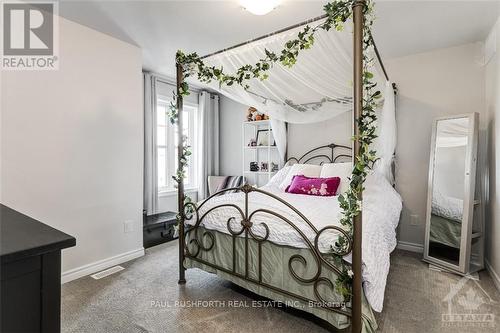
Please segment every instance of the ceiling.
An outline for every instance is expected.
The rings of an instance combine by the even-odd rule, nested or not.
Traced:
[[[59,10],[61,16],[141,47],[143,54],[143,68],[172,77],[175,71],[174,58],[177,48],[189,52],[197,52],[202,55],[239,43],[323,14],[322,6],[326,1],[311,0],[307,1],[284,0],[280,6],[266,16],[255,16],[241,8],[237,0],[225,1],[131,1],[61,1]],[[390,58],[483,40],[498,17],[500,1],[486,1],[386,1],[378,0],[376,8],[377,18],[374,29],[375,40],[383,58]]]

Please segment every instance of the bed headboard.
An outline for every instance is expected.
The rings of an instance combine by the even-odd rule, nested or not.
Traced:
[[[309,163],[322,165],[324,163],[331,163],[351,161],[352,157],[352,148],[347,146],[331,143],[331,144],[320,146],[312,149],[308,151],[300,157],[291,157],[287,159],[285,165],[289,165],[297,163],[305,164]]]
[[[286,160],[285,165],[290,165],[298,163],[305,164],[309,163],[312,164],[317,164],[321,165],[325,163],[347,162],[352,160],[352,148],[344,145],[340,145],[332,143],[331,144],[320,146],[312,149],[308,151],[304,154],[298,158],[296,157],[291,157]],[[396,170],[395,155],[394,155],[391,164],[392,175],[394,175]],[[393,187],[396,185],[394,176],[390,182]]]

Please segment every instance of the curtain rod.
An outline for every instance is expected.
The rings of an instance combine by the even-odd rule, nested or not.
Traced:
[[[372,42],[374,48],[375,54],[377,58],[382,70],[385,77],[387,81],[390,81],[385,67],[382,60],[378,49],[376,45],[375,40],[370,31],[370,36],[369,36]],[[396,92],[397,88],[395,83],[392,83],[393,88]]]
[[[229,47],[200,57],[201,59],[205,59],[225,52],[248,44],[279,34],[293,29],[301,26],[321,20],[327,18],[328,14],[323,14],[323,15],[304,21],[282,29],[264,35]],[[390,81],[388,74],[383,63],[379,52],[374,39],[370,32],[370,38],[372,41],[377,59],[382,69],[384,75],[387,81]],[[393,84],[394,89],[396,89],[395,84]]]

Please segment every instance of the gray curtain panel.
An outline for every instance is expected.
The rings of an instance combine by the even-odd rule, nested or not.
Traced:
[[[156,108],[157,102],[157,78],[153,75],[149,73],[143,73],[144,89],[144,175],[144,208],[148,216],[157,212],[158,202],[157,162],[156,141],[157,112]]]
[[[198,125],[199,130],[197,150],[199,163],[198,172],[198,189],[199,201],[205,198],[209,195],[208,186],[208,176],[214,176],[219,175],[219,96],[202,91],[199,95]]]

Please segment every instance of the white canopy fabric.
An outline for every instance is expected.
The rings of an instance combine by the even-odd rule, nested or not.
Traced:
[[[320,29],[316,32],[314,44],[310,49],[300,51],[295,65],[290,68],[279,63],[273,65],[266,80],[254,78],[244,82],[250,86],[246,90],[236,83],[231,86],[223,85],[219,87],[217,82],[212,83],[212,88],[224,95],[243,104],[255,107],[259,112],[269,115],[276,143],[281,156],[285,157],[286,147],[286,132],[284,122],[299,124],[321,122],[352,110],[353,81],[352,22],[347,22],[345,31],[337,31],[333,29],[326,31]],[[224,73],[236,73],[237,69],[248,64],[253,65],[266,57],[265,49],[275,52],[278,56],[286,42],[297,37],[298,33],[303,30],[302,26],[208,57],[203,61],[210,66],[222,67]],[[383,145],[376,143],[385,157],[379,155],[384,162],[378,163],[379,167],[387,168],[388,161],[392,161],[395,144],[394,98],[391,84],[385,82],[374,65],[373,70],[379,89],[383,93],[391,95],[383,111],[386,115],[384,121],[378,122],[385,127],[379,129],[379,133],[388,143]],[[309,25],[313,27],[322,22],[316,22]]]
[[[269,76],[265,81],[255,78],[245,82],[251,87],[246,90],[237,84],[230,86],[212,86],[223,94],[241,103],[253,106],[273,119],[293,123],[311,123],[326,120],[352,109],[352,34],[348,32],[326,31],[320,29],[315,35],[314,45],[309,49],[300,51],[296,64],[290,68],[280,64],[275,64],[269,71]],[[235,73],[239,67],[249,64],[254,64],[266,57],[265,49],[279,53],[287,41],[296,37],[303,27],[299,27],[294,29],[227,51],[205,59],[205,64],[220,67],[227,73]]]
[[[375,170],[377,170],[385,176],[389,180],[391,184],[394,184],[394,177],[392,167],[397,140],[397,129],[395,109],[395,97],[391,81],[386,81],[384,87],[379,88],[384,96],[384,101],[382,109],[377,111],[377,137],[373,145],[379,159],[375,165]]]

